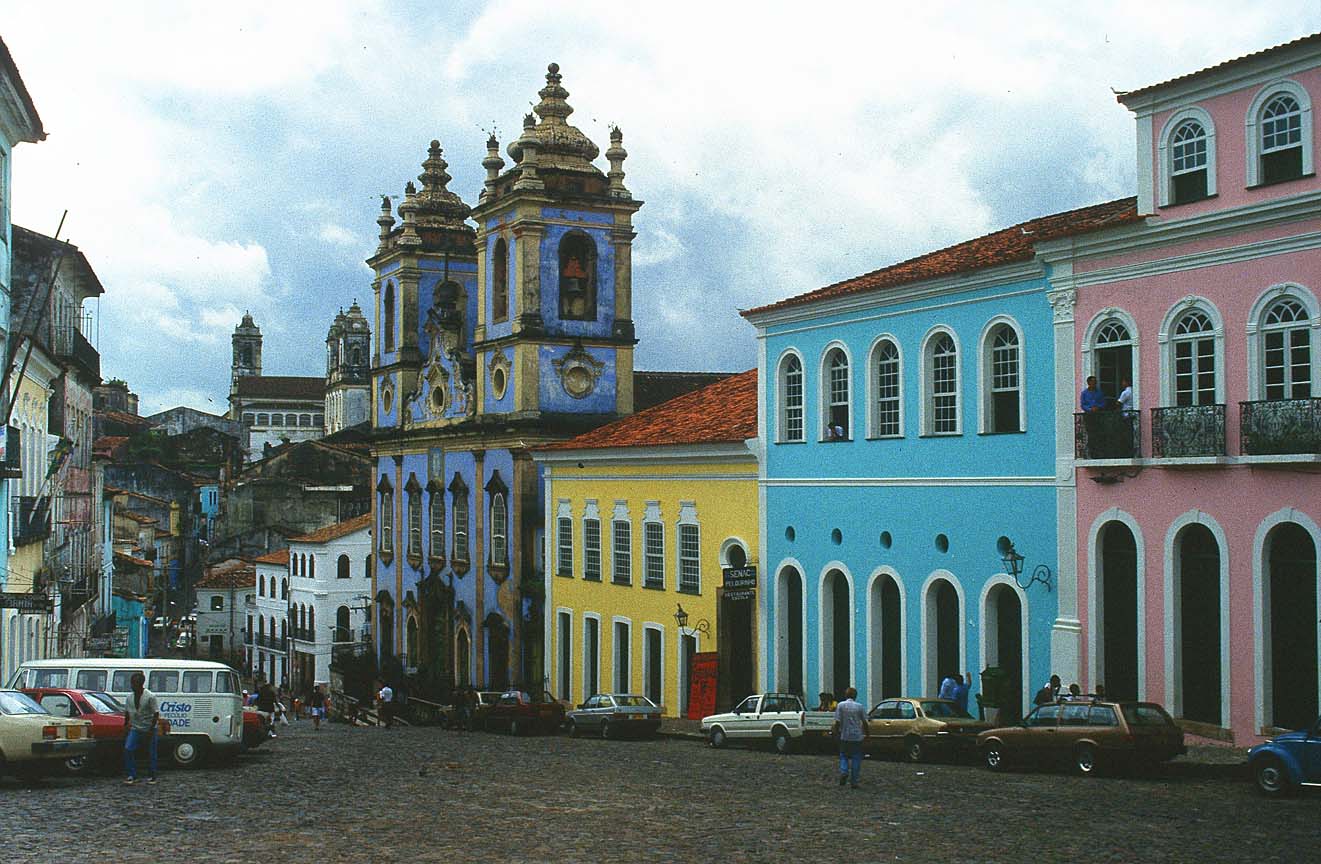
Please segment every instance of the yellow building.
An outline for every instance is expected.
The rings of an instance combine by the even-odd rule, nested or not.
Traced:
[[[688,711],[688,689],[695,653],[718,652],[718,703],[727,704],[753,690],[756,674],[755,600],[748,591],[726,593],[722,586],[724,569],[755,567],[758,524],[758,468],[754,448],[756,433],[756,370],[731,377],[541,451],[533,456],[545,471],[546,649],[549,690],[557,697],[577,705],[596,692],[644,694],[664,706],[666,716],[681,716]]]

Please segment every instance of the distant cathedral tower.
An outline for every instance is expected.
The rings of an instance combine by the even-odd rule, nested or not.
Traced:
[[[371,395],[370,367],[371,329],[363,312],[356,300],[347,312],[341,310],[330,327],[327,338],[326,413],[325,417],[326,433],[331,434],[369,420]]]
[[[231,396],[236,391],[239,378],[253,376],[261,376],[261,367],[262,336],[250,313],[245,311],[242,321],[235,329],[232,336],[232,361]]]

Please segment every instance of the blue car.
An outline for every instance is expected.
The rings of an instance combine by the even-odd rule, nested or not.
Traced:
[[[1259,789],[1266,795],[1277,796],[1292,794],[1299,786],[1321,786],[1321,717],[1307,729],[1284,733],[1264,743],[1249,748],[1248,761]]]

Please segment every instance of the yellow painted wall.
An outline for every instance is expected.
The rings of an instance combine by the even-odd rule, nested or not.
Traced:
[[[739,538],[752,565],[757,562],[758,501],[756,460],[750,455],[737,461],[660,460],[643,458],[607,463],[551,463],[547,488],[548,579],[547,624],[552,635],[548,666],[551,693],[576,705],[592,694],[584,693],[584,620],[590,615],[600,616],[599,692],[615,692],[615,619],[626,619],[629,625],[630,692],[645,693],[644,628],[650,624],[662,631],[662,700],[666,716],[676,716],[680,707],[680,634],[674,617],[678,604],[690,615],[687,634],[706,621],[707,633],[697,633],[699,653],[717,650],[717,597],[722,578],[721,546],[728,538]],[[696,594],[678,591],[678,522],[683,502],[695,504],[701,553],[700,591]],[[643,587],[644,519],[648,502],[657,502],[664,531],[664,590]],[[612,526],[617,500],[626,502],[631,529],[631,585],[613,583]],[[601,582],[583,580],[583,519],[588,499],[596,500],[602,537]],[[558,518],[567,499],[573,526],[573,576],[558,574]],[[570,690],[563,694],[561,670],[561,612],[570,612]]]

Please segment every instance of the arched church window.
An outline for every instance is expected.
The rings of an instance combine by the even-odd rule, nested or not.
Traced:
[[[560,243],[558,260],[559,264],[559,311],[561,320],[595,320],[597,315],[596,280],[596,248],[592,240],[584,233],[575,231],[566,235]]]
[[[352,365],[359,366],[363,364],[363,353],[360,346],[355,346],[352,350],[351,361]]]
[[[383,341],[384,351],[394,351],[394,342],[395,298],[393,282],[387,282],[382,303],[383,309]]]
[[[240,350],[240,363],[244,366],[253,366],[253,353],[251,345],[244,345]]]
[[[508,315],[508,277],[507,244],[503,238],[498,238],[493,247],[492,313],[493,321],[504,321]]]

